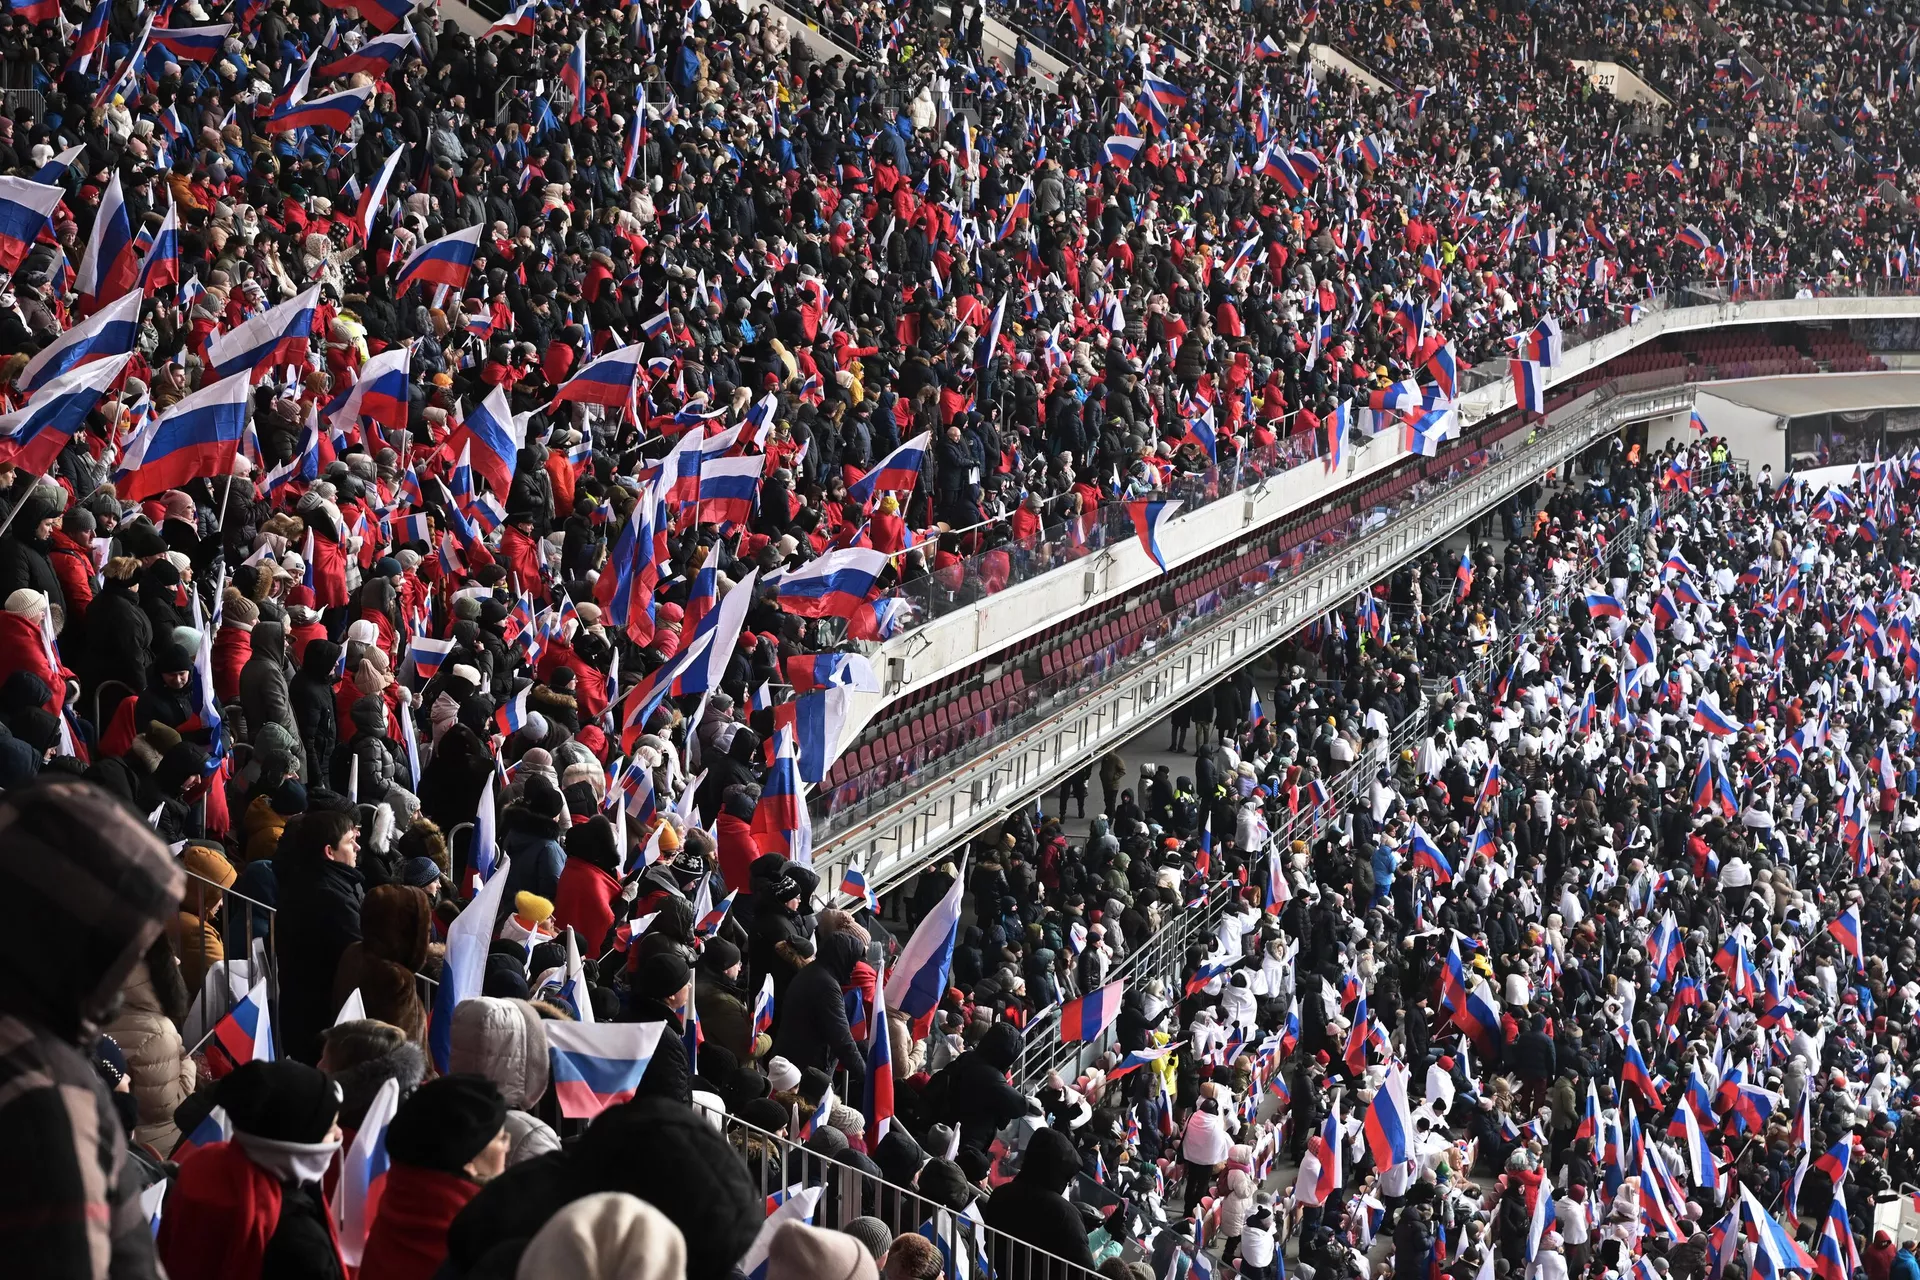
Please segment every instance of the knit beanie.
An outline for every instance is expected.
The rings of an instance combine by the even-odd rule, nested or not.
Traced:
[[[421,1086],[401,1104],[388,1129],[387,1151],[395,1162],[457,1175],[498,1136],[504,1126],[508,1107],[498,1089],[485,1076],[462,1074],[439,1078]]]
[[[603,1192],[580,1198],[559,1212],[530,1240],[517,1265],[516,1280],[549,1280],[553,1277],[567,1277],[571,1280],[679,1280],[686,1275],[687,1243],[680,1229],[658,1208],[625,1192]]]
[[[214,1102],[223,1108],[236,1131],[259,1138],[289,1143],[312,1144],[323,1142],[334,1125],[340,1104],[337,1086],[316,1068],[293,1060],[255,1061],[241,1065],[216,1085]]]
[[[809,1226],[796,1220],[789,1220],[776,1231],[769,1244],[767,1280],[879,1280],[874,1260],[860,1241],[847,1234]]]

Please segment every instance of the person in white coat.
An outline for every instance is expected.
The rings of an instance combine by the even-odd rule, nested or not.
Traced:
[[[1185,1192],[1185,1205],[1188,1213],[1196,1212],[1201,1199],[1211,1186],[1217,1171],[1227,1160],[1232,1148],[1232,1137],[1220,1113],[1220,1105],[1213,1097],[1203,1099],[1189,1118],[1182,1135],[1181,1156],[1188,1169]]]

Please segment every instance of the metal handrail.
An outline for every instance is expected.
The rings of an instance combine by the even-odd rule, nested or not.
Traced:
[[[1002,1280],[1098,1280],[1093,1271],[980,1223],[977,1207],[970,1217],[979,1227],[970,1231],[949,1206],[802,1146],[728,1114],[709,1110],[709,1115],[742,1157],[762,1199],[816,1186],[824,1191],[812,1217],[813,1226],[841,1229],[860,1216],[878,1217],[896,1234],[919,1232],[930,1226],[957,1265],[946,1273],[951,1280],[985,1280],[990,1275]]]

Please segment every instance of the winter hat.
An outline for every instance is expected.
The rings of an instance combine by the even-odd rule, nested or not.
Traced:
[[[593,1191],[625,1191],[654,1205],[679,1227],[687,1244],[686,1280],[726,1280],[752,1243],[764,1216],[764,1195],[755,1186],[743,1159],[698,1110],[675,1100],[649,1098],[615,1106],[600,1114],[569,1153],[583,1185]]]
[[[771,1133],[777,1133],[792,1120],[788,1108],[770,1098],[756,1098],[738,1109],[738,1116],[743,1122]]]
[[[458,1074],[439,1078],[421,1086],[401,1104],[389,1127],[387,1138],[388,1153],[395,1162],[457,1175],[497,1137],[506,1122],[507,1104],[498,1089],[482,1075]]]
[[[48,598],[45,593],[28,588],[20,588],[8,595],[5,605],[6,612],[26,619],[37,624],[45,614],[48,606]]]
[[[518,1280],[546,1280],[557,1275],[587,1280],[681,1280],[686,1275],[687,1243],[680,1229],[658,1208],[625,1192],[602,1192],[574,1201],[548,1221],[525,1247],[515,1274]]]
[[[873,1259],[859,1241],[846,1234],[813,1227],[791,1219],[781,1226],[769,1242],[766,1280],[878,1280],[878,1272]]]
[[[315,1068],[294,1060],[249,1061],[220,1080],[214,1091],[214,1103],[223,1108],[236,1131],[266,1140],[314,1145],[326,1140],[339,1112],[340,1092],[335,1083]]]
[[[562,816],[565,806],[560,791],[545,776],[535,774],[527,779],[524,795],[524,804],[535,816],[556,821]]]
[[[770,1085],[775,1092],[790,1092],[799,1088],[802,1078],[799,1069],[785,1057],[775,1056],[770,1061],[767,1069]]]
[[[641,963],[636,975],[635,988],[641,995],[665,1002],[686,988],[691,978],[691,970],[686,961],[672,952],[661,952],[651,956]]]
[[[893,1240],[893,1233],[882,1220],[869,1216],[860,1216],[847,1223],[841,1230],[859,1241],[877,1263],[885,1256]]]
[[[741,953],[735,945],[720,937],[715,937],[708,940],[704,945],[701,957],[701,968],[718,973],[722,973],[733,965],[741,963]]]

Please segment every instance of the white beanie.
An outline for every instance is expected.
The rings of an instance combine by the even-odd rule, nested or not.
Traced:
[[[45,613],[48,605],[47,594],[28,588],[14,590],[7,598],[5,604],[6,612],[25,618],[37,624]]]
[[[770,1060],[767,1068],[770,1085],[775,1092],[788,1092],[798,1089],[802,1081],[802,1077],[798,1068],[784,1057],[776,1056]]]

